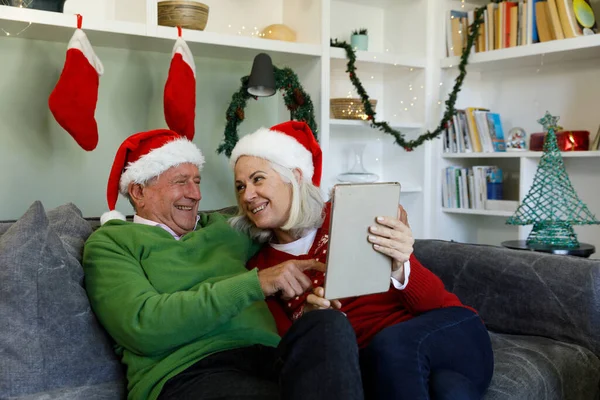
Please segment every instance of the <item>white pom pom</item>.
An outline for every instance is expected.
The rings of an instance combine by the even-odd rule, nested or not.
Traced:
[[[117,219],[125,221],[126,217],[121,213],[118,211],[115,210],[104,213],[103,214],[100,219],[101,225],[103,225],[107,222],[111,220]]]

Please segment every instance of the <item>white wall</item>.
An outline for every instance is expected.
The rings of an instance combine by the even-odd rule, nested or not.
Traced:
[[[96,116],[99,127],[99,144],[93,152],[86,152],[55,122],[47,106],[47,100],[58,79],[64,63],[66,45],[54,43],[13,38],[0,38],[0,148],[0,220],[17,219],[34,200],[42,200],[45,207],[50,208],[68,202],[74,202],[86,216],[100,216],[106,209],[106,187],[107,177],[117,148],[126,137],[140,131],[165,127],[162,106],[162,97],[171,55],[99,47],[95,49],[105,66],[105,73],[100,80],[100,90]],[[202,58],[196,57],[197,85],[196,136],[194,140],[204,152],[207,162],[203,172],[201,209],[211,209],[235,204],[232,186],[232,176],[225,156],[215,154],[216,149],[223,137],[226,109],[233,93],[239,89],[239,79],[250,72],[251,63]],[[278,112],[272,112],[282,106],[281,95],[258,101],[251,101],[246,110],[246,120],[240,126],[240,133],[249,132],[263,125],[268,126],[278,122]],[[122,197],[116,206],[122,212],[131,213],[130,207]]]

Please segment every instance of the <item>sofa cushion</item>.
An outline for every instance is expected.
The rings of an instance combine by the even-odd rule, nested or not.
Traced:
[[[600,361],[591,351],[583,347],[537,336],[528,336],[501,334],[490,332],[495,361],[494,372],[492,381],[484,400],[569,400],[596,399],[599,393],[600,373]]]
[[[415,256],[429,269],[442,279],[447,289],[455,294],[465,303],[477,310],[490,330],[504,333],[542,336],[583,346],[600,355],[600,261],[576,257],[509,249],[494,246],[466,244],[436,240],[416,240],[415,245]]]
[[[92,313],[83,285],[83,272],[80,264],[83,244],[91,232],[91,228],[74,205],[69,204],[50,211],[47,216],[41,203],[36,201],[24,215],[0,237],[0,333],[0,398],[19,396],[57,388],[76,387],[123,380],[122,368],[112,349],[110,341]]]
[[[10,227],[14,222],[0,222],[0,236],[2,236]]]
[[[83,400],[113,400],[124,399],[126,395],[125,387],[121,384],[116,382],[93,385],[87,385],[79,387],[58,389],[50,391],[22,396],[9,398],[9,400]]]

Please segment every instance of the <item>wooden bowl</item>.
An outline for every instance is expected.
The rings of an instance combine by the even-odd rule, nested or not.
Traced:
[[[207,23],[209,11],[209,6],[200,2],[188,0],[171,0],[167,1],[160,1],[157,3],[158,13],[158,25],[175,27],[179,26],[187,29],[204,30]]]
[[[279,40],[291,42],[296,42],[296,32],[287,26],[283,24],[272,24],[263,29],[260,35],[260,37],[267,39],[275,40]]]
[[[335,119],[342,119],[365,120],[367,116],[366,116],[361,98],[332,98],[330,101],[330,110],[331,116]],[[374,111],[375,111],[377,100],[371,99],[369,101]]]

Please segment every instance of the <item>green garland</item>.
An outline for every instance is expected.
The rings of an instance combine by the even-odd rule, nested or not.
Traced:
[[[480,25],[483,21],[483,12],[486,8],[482,7],[475,10],[474,22],[470,27],[466,47],[462,54],[460,63],[458,67],[460,72],[455,81],[453,89],[445,103],[446,105],[446,110],[443,117],[438,126],[433,132],[428,131],[417,138],[413,140],[406,141],[403,134],[399,131],[394,129],[385,121],[376,121],[375,116],[376,115],[369,100],[369,97],[356,73],[356,54],[351,45],[343,41],[339,43],[336,38],[330,41],[331,46],[345,49],[348,60],[346,71],[349,75],[350,80],[355,88],[360,97],[363,104],[364,110],[371,127],[379,130],[394,136],[396,144],[403,147],[406,151],[410,151],[422,144],[424,141],[433,139],[439,136],[447,126],[448,123],[456,113],[455,106],[456,100],[466,76],[466,66],[476,37],[477,37]]]
[[[286,106],[291,114],[291,119],[306,122],[311,129],[316,139],[318,136],[318,129],[314,113],[314,107],[310,97],[301,86],[297,75],[289,68],[280,69],[274,66],[275,85],[275,89],[283,91],[282,95]],[[232,96],[232,100],[226,112],[226,117],[227,123],[225,129],[225,136],[223,141],[219,146],[217,150],[218,154],[225,153],[228,158],[239,139],[238,132],[238,126],[245,118],[244,110],[249,98],[258,98],[247,93],[247,88],[249,76],[244,76],[241,80],[242,85],[238,91]]]
[[[467,73],[466,68],[471,51],[481,23],[483,23],[483,13],[486,8],[482,7],[475,10],[474,23],[470,26],[466,47],[463,52],[458,66],[459,74],[455,81],[453,89],[445,103],[446,107],[443,117],[438,126],[433,132],[428,131],[414,140],[405,141],[403,133],[394,129],[385,121],[376,121],[374,111],[369,101],[369,97],[356,73],[356,53],[346,41],[338,42],[336,38],[330,41],[331,46],[345,49],[348,60],[346,72],[360,97],[366,114],[371,127],[394,136],[396,144],[403,147],[406,151],[411,151],[426,141],[438,137],[443,131],[456,112],[455,103]],[[289,68],[280,69],[274,66],[275,81],[277,90],[283,90],[283,96],[286,106],[291,113],[291,119],[307,122],[314,135],[318,139],[318,131],[314,113],[314,107],[309,95],[303,89],[296,74]],[[232,96],[232,100],[226,112],[227,123],[225,128],[224,139],[217,149],[217,154],[225,153],[228,158],[239,139],[238,127],[245,117],[244,109],[249,98],[258,98],[247,93],[248,75],[240,79],[242,84],[238,91]],[[495,3],[499,0],[491,0]]]

